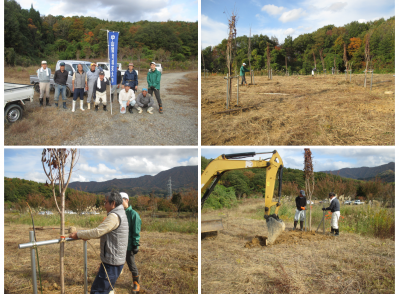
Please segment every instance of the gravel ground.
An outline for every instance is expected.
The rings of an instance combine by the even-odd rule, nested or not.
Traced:
[[[162,75],[161,84],[161,96],[163,107],[163,114],[159,114],[157,102],[152,115],[148,114],[145,110],[142,114],[138,114],[137,110],[133,109],[133,113],[120,114],[119,109],[119,103],[114,99],[113,106],[113,115],[111,116],[111,107],[109,103],[107,107],[108,111],[104,112],[101,104],[98,112],[94,111],[93,103],[90,111],[87,110],[86,97],[84,105],[85,111],[80,111],[77,104],[77,109],[75,113],[71,113],[72,97],[67,100],[67,106],[71,116],[78,120],[82,128],[73,130],[73,139],[69,141],[64,141],[62,145],[75,146],[83,146],[100,145],[104,146],[125,145],[198,145],[198,104],[192,103],[193,98],[182,95],[175,95],[176,91],[172,94],[167,90],[178,86],[175,82],[183,80],[189,82],[184,76],[189,72],[179,72],[177,73],[167,73]],[[27,103],[26,108],[31,108],[38,107],[38,99],[39,95],[35,92],[34,103]],[[142,75],[139,80],[139,90],[146,85],[146,76]],[[53,92],[51,92],[50,97],[51,108],[54,109]],[[82,134],[75,134],[81,130]]]

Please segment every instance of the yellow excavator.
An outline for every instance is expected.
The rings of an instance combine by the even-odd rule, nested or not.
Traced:
[[[265,206],[264,217],[266,220],[266,232],[265,236],[268,244],[273,244],[279,235],[285,230],[285,223],[279,219],[278,212],[281,205],[280,200],[281,196],[283,167],[283,161],[276,150],[271,152],[255,153],[255,152],[228,154],[223,154],[210,162],[204,171],[201,176],[201,193],[203,193],[201,200],[201,208],[203,208],[205,202],[210,195],[223,174],[228,171],[235,170],[240,170],[252,168],[264,168],[266,171],[265,198]],[[223,224],[221,219],[216,220],[207,220],[201,222],[201,233],[211,232],[223,230]],[[255,160],[241,160],[244,158],[253,157],[260,154],[272,154],[270,158]],[[278,195],[278,201],[273,203],[273,197],[276,178],[279,180]],[[274,214],[270,214],[272,206],[276,206]]]

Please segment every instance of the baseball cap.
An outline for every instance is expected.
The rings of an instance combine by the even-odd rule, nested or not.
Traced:
[[[305,191],[304,190],[300,190],[300,194],[303,196],[305,196]]]
[[[133,63],[129,63],[129,66],[134,66]]]
[[[96,63],[91,63],[91,66],[94,65],[96,66]]]
[[[61,61],[60,66],[65,66],[65,64],[66,63],[62,62]]]
[[[41,64],[47,64],[47,62],[46,61],[42,61]]]
[[[155,64],[153,65],[157,64],[155,62],[151,62],[150,64]]]
[[[128,81],[127,83],[126,81],[125,86],[129,86],[130,88],[130,85]]]
[[[246,65],[246,63],[243,63],[243,65]]]
[[[142,88],[142,91],[148,91],[147,88]]]
[[[120,192],[120,194],[123,200],[124,199],[128,199],[129,201],[129,197],[128,194],[124,192]]]
[[[101,71],[100,70],[99,75],[104,75],[104,71]]]

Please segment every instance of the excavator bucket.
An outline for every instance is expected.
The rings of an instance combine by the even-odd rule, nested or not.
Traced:
[[[205,220],[201,221],[201,233],[204,233],[218,231],[225,229],[223,227],[222,219],[215,219],[211,220]]]
[[[285,223],[281,220],[271,217],[266,220],[267,229],[268,231],[267,240],[267,244],[273,244],[275,241],[285,229]]]

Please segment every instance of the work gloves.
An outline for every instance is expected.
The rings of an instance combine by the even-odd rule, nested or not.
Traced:
[[[305,210],[305,207],[301,207],[302,210]]]

